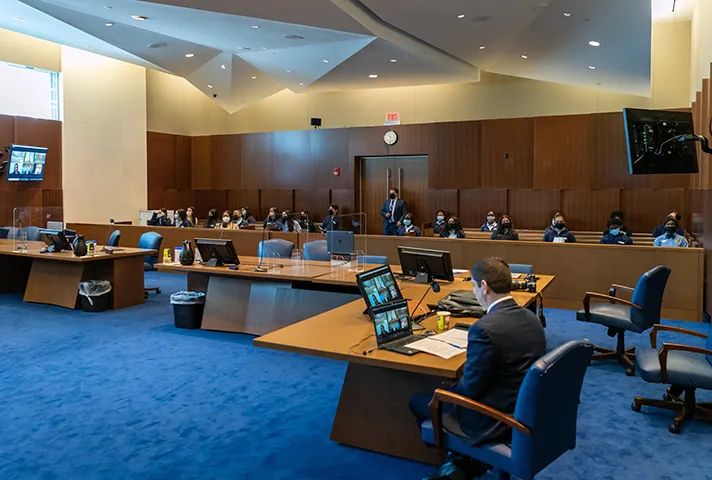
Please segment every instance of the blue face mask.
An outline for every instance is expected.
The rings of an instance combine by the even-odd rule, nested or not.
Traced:
[[[437,217],[437,221],[440,222],[444,221],[444,216],[438,215]]]
[[[609,230],[610,234],[614,236],[618,236],[621,232],[622,231],[618,228],[619,229],[611,229]]]
[[[412,222],[410,221],[412,220],[407,219],[406,218],[403,222],[405,226],[410,226]]]

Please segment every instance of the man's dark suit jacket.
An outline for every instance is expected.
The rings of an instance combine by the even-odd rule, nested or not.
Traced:
[[[490,312],[470,327],[468,334],[467,358],[462,377],[454,388],[454,392],[509,414],[513,415],[520,386],[530,366],[546,353],[546,341],[544,331],[538,317],[529,310],[518,306],[514,300],[509,299],[495,305]],[[508,441],[511,437],[511,429],[502,423],[473,411],[457,407],[453,413],[461,429],[472,441],[473,445],[483,444],[493,441]]]
[[[407,207],[405,201],[398,197],[395,201],[395,206],[392,217],[394,225],[398,222],[402,222],[407,213]],[[390,212],[391,199],[387,199],[384,203],[381,212],[381,214],[384,219],[384,230],[390,222],[390,218],[386,218],[386,214]]]

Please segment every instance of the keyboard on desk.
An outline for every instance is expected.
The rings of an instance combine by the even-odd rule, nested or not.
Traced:
[[[420,352],[420,351],[405,347],[409,344],[422,339],[426,337],[419,335],[412,335],[384,344],[379,347],[381,349],[398,353],[410,356]]]

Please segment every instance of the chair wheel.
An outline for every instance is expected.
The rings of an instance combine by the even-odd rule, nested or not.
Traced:
[[[635,373],[634,369],[630,368],[626,368],[625,372],[627,376],[634,376],[635,374]]]
[[[680,426],[675,424],[670,424],[668,428],[671,433],[676,434],[680,434],[681,430]]]
[[[631,404],[631,409],[635,412],[641,412],[641,406],[637,404],[635,402]]]
[[[161,294],[161,292],[160,288],[157,288],[156,290],[156,294]]]

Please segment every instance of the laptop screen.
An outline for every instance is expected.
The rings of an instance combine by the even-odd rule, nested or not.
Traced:
[[[408,304],[406,300],[401,300],[373,308],[373,320],[376,334],[377,342],[379,346],[383,344],[412,334],[412,329],[411,320],[408,308]]]
[[[402,299],[402,295],[396,282],[390,267],[386,265],[366,272],[357,276],[357,282],[366,303],[368,307],[373,307],[393,301]]]

